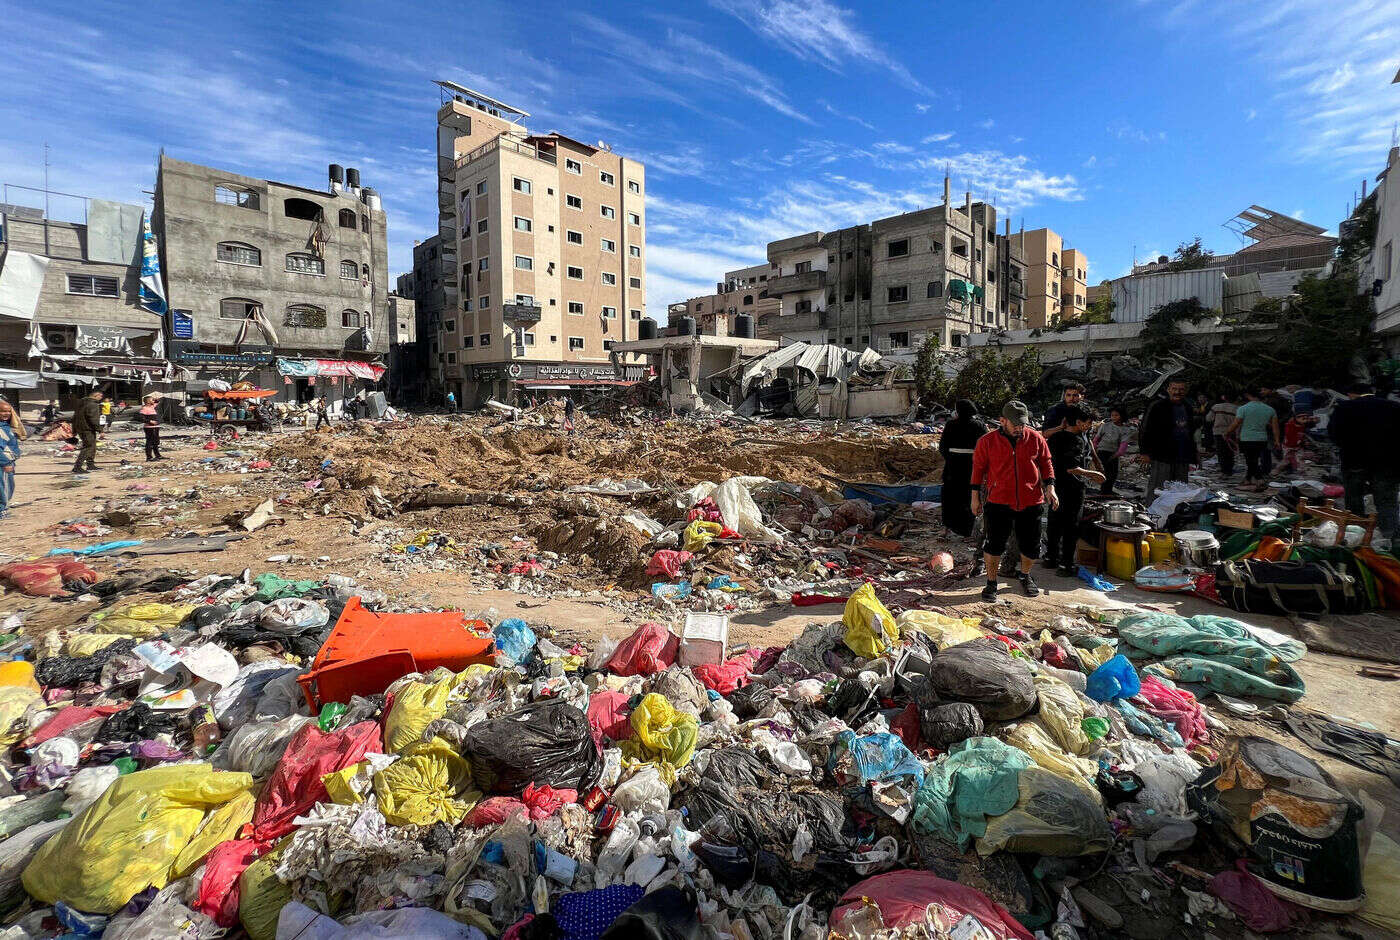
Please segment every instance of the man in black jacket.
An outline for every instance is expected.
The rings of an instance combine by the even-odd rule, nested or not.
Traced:
[[[1377,397],[1372,386],[1359,383],[1348,389],[1348,400],[1335,405],[1328,426],[1328,434],[1339,450],[1347,511],[1359,515],[1365,515],[1365,494],[1368,488],[1374,496],[1378,527],[1383,537],[1394,541],[1400,528],[1397,494],[1400,490],[1400,450],[1396,443],[1400,430],[1400,402]]]
[[[72,469],[72,473],[80,473],[96,469],[95,458],[97,439],[101,424],[103,392],[96,389],[86,397],[80,400],[76,408],[71,422],[74,434],[79,440],[80,444],[76,461]]]
[[[1146,410],[1139,431],[1140,460],[1149,463],[1149,478],[1145,502],[1151,503],[1167,481],[1186,481],[1190,466],[1198,462],[1195,433],[1198,420],[1192,407],[1186,396],[1186,382],[1180,379],[1171,379],[1167,385],[1167,396],[1153,401]]]

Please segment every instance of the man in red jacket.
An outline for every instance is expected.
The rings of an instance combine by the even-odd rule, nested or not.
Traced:
[[[1039,553],[1043,507],[1047,499],[1052,510],[1058,507],[1050,451],[1043,436],[1028,425],[1029,413],[1025,403],[1011,399],[1003,409],[998,428],[980,438],[974,449],[971,484],[974,488],[972,508],[975,515],[984,515],[985,542],[984,549],[987,583],[981,594],[983,600],[990,602],[996,599],[998,569],[1011,532],[1015,531],[1021,558],[1019,581],[1027,596],[1036,596],[1039,590],[1029,571]]]

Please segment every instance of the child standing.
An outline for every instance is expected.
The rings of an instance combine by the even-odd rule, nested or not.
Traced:
[[[139,410],[145,437],[145,450],[147,462],[156,461],[165,459],[160,453],[160,421],[157,405],[158,398],[152,394],[143,400],[143,407]]]
[[[1283,456],[1280,470],[1285,469],[1297,474],[1301,469],[1301,453],[1305,448],[1307,440],[1306,430],[1314,423],[1312,413],[1305,411],[1299,411],[1289,418],[1283,428]]]
[[[1069,405],[1062,411],[1064,422],[1060,429],[1051,432],[1045,440],[1049,448],[1059,505],[1050,512],[1047,527],[1047,546],[1044,567],[1051,568],[1058,566],[1057,574],[1063,577],[1073,577],[1076,571],[1075,555],[1078,539],[1078,525],[1087,483],[1103,483],[1105,476],[1089,467],[1090,459],[1084,436],[1092,425],[1095,417],[1093,413],[1079,405]]]

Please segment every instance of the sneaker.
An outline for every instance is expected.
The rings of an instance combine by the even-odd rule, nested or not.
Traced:
[[[1028,573],[1023,573],[1019,575],[1019,581],[1023,591],[1028,596],[1038,596],[1039,592],[1039,588],[1032,576]]]
[[[1077,576],[1077,570],[1074,566],[1064,565],[1057,568],[1057,573],[1060,577],[1073,578]]]
[[[997,597],[997,585],[988,583],[983,589],[980,595],[981,599],[986,602],[994,602]]]

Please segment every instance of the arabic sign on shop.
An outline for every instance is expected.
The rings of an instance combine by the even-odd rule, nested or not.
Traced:
[[[199,344],[186,342],[171,342],[171,359],[175,362],[188,365],[249,367],[270,364],[273,360],[273,350],[271,346],[242,347],[236,352],[221,352],[202,349]]]
[[[502,379],[519,380],[545,379],[550,380],[614,380],[620,378],[611,365],[592,365],[568,363],[548,363],[514,362],[509,364],[497,364],[472,366],[471,378],[475,381],[482,382],[498,381]]]
[[[171,332],[172,337],[176,339],[189,340],[194,338],[194,320],[189,310],[171,310],[172,319]]]

